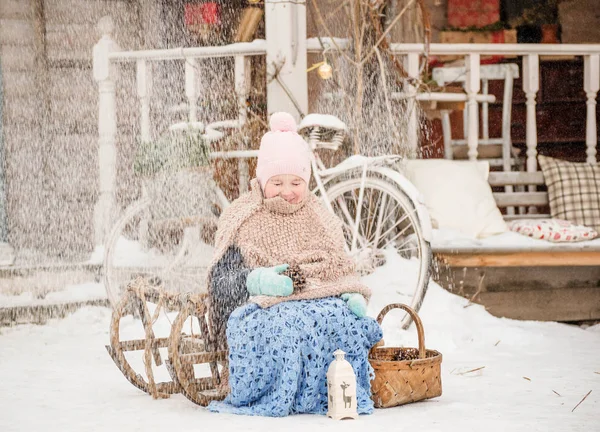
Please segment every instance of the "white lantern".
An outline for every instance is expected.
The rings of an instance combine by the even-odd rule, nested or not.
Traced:
[[[335,420],[346,419],[348,418],[353,419],[358,419],[356,393],[356,377],[351,364],[344,359],[345,352],[339,349],[334,352],[335,360],[331,362],[327,372],[328,402],[328,410],[327,415]]]

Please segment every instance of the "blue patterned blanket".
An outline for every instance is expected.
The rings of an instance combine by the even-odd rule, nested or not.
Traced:
[[[227,326],[227,338],[229,346],[230,375],[229,382],[232,391],[223,402],[213,402],[208,406],[211,411],[250,415],[274,416],[278,417],[298,413],[327,414],[326,372],[336,349],[341,349],[347,353],[346,358],[352,365],[357,377],[357,390],[358,410],[359,414],[370,414],[373,410],[370,387],[370,382],[373,371],[368,361],[368,349],[383,337],[381,330],[376,321],[370,318],[358,319],[348,308],[343,300],[333,297],[315,300],[284,302],[265,309],[251,303],[240,307],[231,314]]]

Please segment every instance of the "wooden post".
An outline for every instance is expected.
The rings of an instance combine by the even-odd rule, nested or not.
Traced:
[[[523,57],[523,89],[526,94],[526,101],[527,117],[526,128],[527,164],[526,168],[528,172],[537,172],[537,133],[536,110],[536,95],[539,89],[539,55],[535,54],[530,54]],[[535,185],[529,185],[527,189],[531,192],[535,192],[537,188]],[[528,213],[537,213],[536,207],[529,207]]]
[[[467,75],[465,85],[465,89],[467,93],[468,125],[468,134],[467,138],[468,152],[468,156],[469,160],[476,160],[478,155],[479,120],[478,105],[476,100],[476,96],[480,89],[480,54],[469,54],[466,59]]]
[[[539,56],[536,54],[530,54],[523,57],[523,89],[526,94],[527,121],[526,126],[527,164],[527,172],[533,172],[537,171],[537,134],[536,111],[536,95],[539,89]]]
[[[286,111],[293,115],[297,121],[308,112],[307,66],[306,45],[306,5],[301,2],[294,2],[287,0],[271,0],[265,3],[265,14],[267,49],[266,57],[267,67],[267,106],[269,114],[278,111]]]
[[[418,105],[416,100],[417,90],[415,86],[409,83],[407,90],[409,96],[407,100],[407,109],[409,114],[408,131],[408,140],[410,147],[410,153],[408,156],[412,158],[416,157],[419,148],[418,119],[418,114],[417,109]],[[414,78],[417,83],[419,80],[419,53],[409,53],[407,56],[407,72],[410,78]]]
[[[600,55],[594,54],[584,56],[584,88],[587,98],[587,114],[586,131],[587,163],[596,163],[597,130],[596,117],[596,97],[597,93],[600,88]]]
[[[115,212],[116,160],[116,132],[117,128],[116,115],[116,104],[114,74],[113,66],[111,66],[109,56],[111,52],[117,51],[118,47],[112,38],[114,27],[112,19],[107,16],[99,20],[98,27],[103,35],[93,49],[93,75],[98,85],[99,91],[98,146],[99,168],[99,197],[94,210],[95,242],[97,246],[103,245],[105,238],[109,231]]]

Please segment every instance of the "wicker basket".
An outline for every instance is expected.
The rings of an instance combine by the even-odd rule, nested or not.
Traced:
[[[374,369],[375,377],[371,382],[372,398],[376,408],[386,408],[418,401],[442,395],[441,376],[441,369],[442,355],[438,351],[425,349],[424,332],[422,322],[414,310],[404,304],[390,304],[381,311],[377,319],[379,325],[390,310],[398,308],[402,309],[411,315],[417,328],[419,348],[387,347],[380,347],[378,343],[370,350],[369,357],[370,363]]]

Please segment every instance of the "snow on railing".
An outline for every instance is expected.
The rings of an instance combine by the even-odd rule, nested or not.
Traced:
[[[480,90],[480,59],[482,55],[514,55],[523,58],[523,90],[526,95],[527,123],[526,125],[527,171],[537,171],[537,144],[536,99],[540,81],[539,74],[539,59],[541,55],[564,56],[584,56],[584,68],[583,85],[587,99],[586,148],[587,162],[595,164],[597,151],[596,96],[600,88],[600,44],[442,44],[436,43],[429,46],[429,55],[460,55],[465,57],[466,75],[465,89],[467,94],[468,123],[467,128],[467,140],[469,160],[477,159],[477,151],[479,131],[477,96]],[[418,79],[420,59],[425,51],[424,44],[397,44],[391,44],[391,49],[394,54],[406,57],[406,68],[409,75]],[[416,143],[416,128],[413,132]],[[412,92],[416,94],[416,88],[411,88]]]
[[[196,101],[199,95],[197,59],[206,58],[231,57],[235,58],[234,85],[238,106],[237,127],[241,127],[246,121],[246,100],[250,90],[250,56],[267,55],[267,44],[264,40],[220,46],[131,51],[122,51],[113,40],[114,25],[110,17],[103,17],[98,26],[103,36],[93,48],[93,73],[99,89],[99,116],[98,120],[99,146],[99,196],[94,215],[96,245],[102,245],[116,213],[116,144],[117,122],[115,83],[115,63],[136,62],[136,86],[140,107],[140,137],[144,142],[151,139],[150,101],[153,92],[152,63],[158,61],[185,60],[185,94],[187,102],[189,124],[198,124]]]

